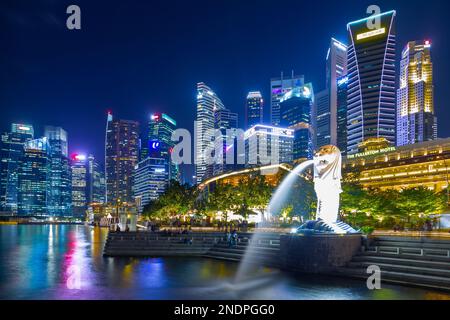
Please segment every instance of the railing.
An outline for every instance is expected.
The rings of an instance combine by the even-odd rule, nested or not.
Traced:
[[[450,258],[450,249],[442,249],[420,248],[406,248],[402,247],[384,246],[374,246],[373,249],[375,250],[368,250],[369,252],[380,253],[400,255],[411,255],[420,256],[427,257],[425,256],[432,257],[441,257]]]

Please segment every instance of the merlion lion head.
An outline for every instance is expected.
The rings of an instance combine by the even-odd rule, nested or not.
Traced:
[[[314,174],[315,178],[324,179],[341,179],[341,164],[342,162],[341,157],[341,153],[338,147],[331,145],[321,146],[314,156]]]

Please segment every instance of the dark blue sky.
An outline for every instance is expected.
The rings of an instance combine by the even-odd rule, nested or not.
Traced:
[[[397,9],[397,28],[398,56],[408,40],[431,39],[435,73],[435,97],[440,137],[450,137],[448,100],[450,102],[450,88],[448,76],[450,69],[450,17],[447,1],[314,1],[260,0],[160,1],[28,0],[2,0],[0,6],[1,27],[0,78],[0,131],[7,131],[11,122],[26,122],[34,125],[38,135],[42,134],[44,124],[59,125],[69,131],[70,152],[91,152],[102,158],[106,110],[111,109],[118,118],[138,120],[143,124],[153,110],[166,112],[178,121],[180,126],[191,129],[195,115],[195,86],[197,81],[204,81],[214,89],[228,108],[240,113],[240,123],[243,124],[245,94],[251,90],[261,90],[266,100],[265,115],[268,120],[269,102],[269,78],[279,75],[281,70],[288,74],[293,68],[297,74],[305,74],[305,80],[313,83],[316,91],[322,89],[325,81],[325,57],[331,36],[347,43],[346,23],[365,17],[367,5],[376,4],[384,11]],[[71,4],[80,5],[82,13],[82,31],[71,31],[66,28],[66,7]]]

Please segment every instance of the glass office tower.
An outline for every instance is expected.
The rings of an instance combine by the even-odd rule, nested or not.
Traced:
[[[395,22],[396,11],[389,11],[375,17],[371,17],[352,22],[347,25],[349,40],[347,68],[348,73],[347,122],[348,135],[347,148],[349,154],[356,153],[358,149],[358,144],[369,138],[386,138],[391,145],[395,144],[396,90],[396,62],[395,47],[396,43]],[[367,22],[379,19],[381,25],[375,26]]]

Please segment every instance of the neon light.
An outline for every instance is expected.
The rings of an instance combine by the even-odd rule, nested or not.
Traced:
[[[392,10],[390,11],[376,15],[369,16],[369,17],[354,21],[347,24],[347,28],[348,27],[353,24],[357,24],[368,20],[371,19],[375,19],[385,15],[392,14],[395,16],[396,15],[396,11],[394,10]]]
[[[18,129],[21,130],[25,131],[29,131],[32,129],[29,127],[23,126],[19,126]]]
[[[386,31],[386,29],[385,28],[381,28],[379,29],[378,29],[370,31],[363,33],[357,35],[357,40],[360,40],[372,37],[378,35],[384,34]]]
[[[175,126],[176,126],[176,121],[170,117],[166,114],[163,113],[162,116],[162,118],[166,120]]]
[[[340,79],[339,80],[338,78],[337,85],[340,86],[347,83],[348,81],[348,76],[346,76]]]

